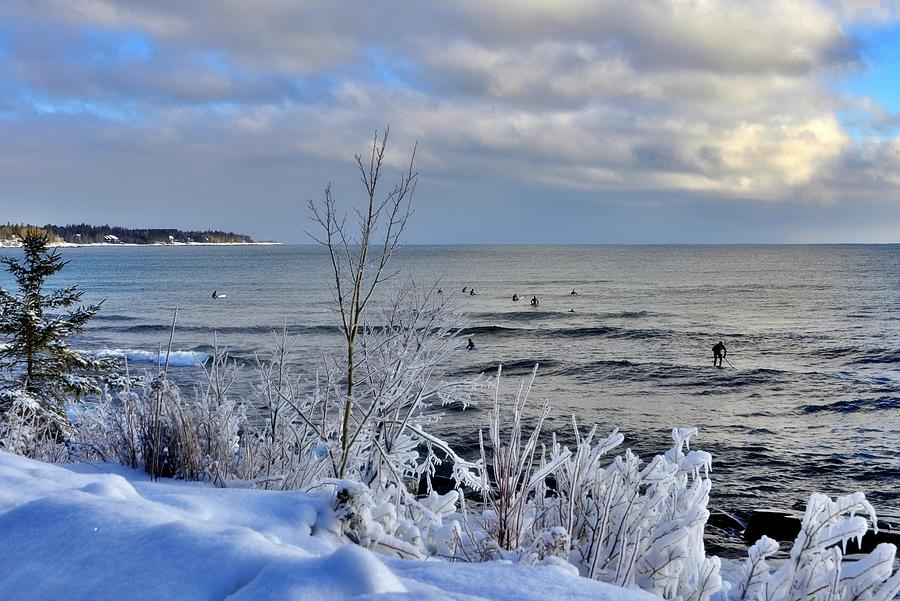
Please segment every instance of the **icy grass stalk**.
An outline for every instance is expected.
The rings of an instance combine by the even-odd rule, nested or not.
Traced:
[[[501,433],[504,423],[500,403],[502,369],[498,369],[494,392],[493,408],[489,416],[489,445],[485,444],[483,432],[479,432],[479,442],[481,465],[491,467],[481,469],[481,488],[484,506],[481,516],[482,526],[490,542],[499,549],[509,551],[519,549],[525,544],[527,531],[531,526],[540,501],[535,499],[535,492],[543,486],[545,479],[556,471],[568,457],[568,450],[562,452],[548,463],[541,462],[538,450],[543,425],[549,413],[549,404],[544,404],[537,418],[537,422],[526,439],[523,435],[525,408],[537,371],[536,365],[530,378],[520,384],[513,405],[508,440],[504,441]]]

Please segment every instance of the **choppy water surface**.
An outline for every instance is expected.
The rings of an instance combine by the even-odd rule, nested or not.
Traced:
[[[714,506],[745,515],[755,507],[797,507],[813,489],[833,494],[863,489],[879,509],[897,512],[900,496],[900,246],[601,246],[593,247],[406,247],[396,261],[403,273],[427,284],[441,277],[444,291],[474,286],[477,296],[461,296],[479,351],[457,353],[447,371],[473,374],[503,363],[506,375],[525,376],[536,361],[542,365],[534,399],[554,402],[553,427],[566,428],[572,413],[583,423],[598,422],[607,429],[618,426],[627,434],[626,444],[643,454],[664,450],[671,426],[697,426],[702,430],[695,444],[714,453]],[[167,336],[173,306],[180,306],[177,350],[208,353],[216,331],[220,343],[248,361],[255,351],[268,349],[272,331],[286,323],[303,351],[334,344],[337,317],[331,310],[324,254],[314,247],[71,248],[62,252],[72,262],[55,283],[80,283],[88,300],[106,299],[101,314],[78,345],[93,349],[126,349],[134,359],[149,359]],[[460,444],[469,444],[487,412],[475,410],[448,417]],[[736,369],[713,369],[710,348],[721,338]],[[541,300],[537,310],[527,306],[532,294]],[[228,295],[226,299],[211,299],[213,289]],[[193,356],[185,354],[177,362],[191,364]],[[524,300],[512,303],[513,292]]]

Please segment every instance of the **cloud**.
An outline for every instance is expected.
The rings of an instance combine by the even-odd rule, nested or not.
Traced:
[[[858,3],[826,4],[809,0],[590,0],[550,3],[533,0],[468,0],[410,5],[393,0],[368,5],[346,0],[228,0],[211,5],[199,0],[125,1],[121,0],[13,0],[0,6],[0,118],[9,125],[0,162],[0,177],[26,164],[16,176],[16,196],[0,196],[0,206],[29,197],[26,173],[66,173],[65,183],[40,182],[41,198],[67,193],[86,198],[109,191],[147,184],[142,168],[183,173],[183,162],[197,164],[196,177],[244,177],[261,188],[259,198],[274,210],[286,193],[272,184],[273,172],[322,178],[301,165],[340,165],[366,145],[372,131],[390,122],[396,140],[421,140],[420,167],[433,181],[481,182],[497,191],[527,185],[572,200],[588,194],[599,202],[632,197],[703,197],[705,201],[850,202],[895,191],[898,145],[889,130],[896,117],[875,102],[839,91],[834,82],[863,68],[860,45],[845,25],[873,12]],[[70,167],[75,162],[114,161],[117,172],[97,171],[98,182],[84,183]],[[198,187],[149,184],[160,195],[197,194]],[[27,139],[26,151],[15,147],[12,132]]]

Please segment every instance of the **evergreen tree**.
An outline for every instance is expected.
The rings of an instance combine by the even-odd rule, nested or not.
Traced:
[[[0,336],[7,345],[0,347],[0,366],[5,372],[0,388],[6,391],[22,389],[39,402],[55,421],[66,423],[65,401],[99,391],[99,379],[108,368],[108,363],[70,349],[66,341],[70,336],[80,333],[100,308],[100,304],[78,305],[83,293],[75,285],[44,293],[45,279],[65,268],[66,263],[56,250],[48,250],[48,234],[38,230],[24,230],[20,237],[24,251],[24,260],[8,257],[0,259],[17,283],[19,292],[15,295],[0,287]],[[0,415],[7,408],[0,406]]]

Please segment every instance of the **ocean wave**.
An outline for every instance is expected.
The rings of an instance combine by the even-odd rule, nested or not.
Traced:
[[[550,320],[561,318],[569,318],[575,315],[582,318],[585,314],[592,315],[590,311],[584,311],[573,313],[567,310],[563,311],[529,310],[525,309],[519,311],[499,312],[474,312],[469,315],[474,321],[521,321],[525,322]],[[639,319],[662,316],[662,314],[645,310],[625,310],[627,311],[604,312],[593,315],[600,319]]]
[[[495,374],[499,366],[502,366],[502,373],[505,375],[517,375],[530,374],[537,363],[539,366],[538,374],[542,373],[546,369],[550,369],[561,365],[559,361],[547,358],[541,359],[524,359],[501,362],[496,362],[468,368],[461,369],[456,371],[452,375],[459,376],[476,373],[485,373],[489,375],[493,372]]]
[[[811,354],[819,357],[828,358],[842,358],[859,354],[861,350],[857,347],[852,347],[841,346],[837,347],[828,347],[816,349],[811,351]]]
[[[627,311],[600,313],[600,318],[619,319],[636,319],[650,317],[659,317],[661,314],[644,310],[640,310],[636,311]]]
[[[520,328],[497,326],[493,324],[488,326],[473,326],[462,329],[459,335],[463,337],[481,335],[483,334],[503,337],[504,336],[512,336],[534,332],[534,330]]]
[[[461,332],[460,336],[488,335],[500,337],[528,336],[540,338],[544,337],[576,339],[595,337],[606,337],[616,339],[626,339],[639,340],[671,336],[669,332],[656,329],[635,329],[610,326],[593,326],[569,328],[551,328],[543,329],[523,328],[493,325],[465,327]]]
[[[234,326],[226,326],[218,327],[206,326],[176,325],[176,332],[238,334],[261,334],[280,333],[286,328],[282,325]],[[138,324],[126,326],[113,326],[109,325],[89,327],[89,330],[113,331],[123,333],[168,333],[171,329],[171,324]],[[304,334],[330,334],[339,332],[338,326],[316,325],[288,325],[286,329],[289,335]]]
[[[852,413],[862,411],[883,411],[896,409],[900,409],[900,398],[892,396],[882,396],[873,398],[862,398],[850,400],[844,400],[822,405],[805,405],[799,409],[804,413],[810,414],[823,412],[846,413]]]
[[[137,349],[127,349],[113,348],[96,350],[88,352],[93,356],[101,358],[126,360],[130,363],[166,363],[166,355],[164,351],[161,356],[157,351],[153,351]],[[168,354],[168,365],[175,367],[186,367],[204,364],[211,356],[209,353],[179,350]]]
[[[526,310],[521,311],[499,312],[483,312],[471,313],[470,317],[476,320],[492,321],[496,320],[515,321],[536,321],[552,319],[571,316],[571,313],[565,312]]]
[[[539,333],[546,336],[562,338],[585,338],[605,336],[612,337],[633,337],[633,332],[629,332],[620,328],[608,326],[598,326],[594,327],[564,328],[539,331]]]
[[[96,315],[91,319],[98,321],[133,321],[139,319],[138,317],[116,314],[108,314],[100,313]]]
[[[855,365],[880,364],[892,364],[900,361],[900,350],[891,349],[869,350],[864,349],[858,352],[866,353],[861,357],[849,363]]]
[[[775,369],[761,369],[741,370],[713,368],[707,365],[702,366],[659,362],[643,362],[624,359],[605,359],[577,365],[568,365],[552,373],[556,375],[573,377],[582,380],[606,380],[640,382],[655,382],[658,386],[680,388],[686,386],[704,388],[695,394],[715,394],[715,389],[728,388],[740,388],[764,384],[768,385],[782,383],[790,379],[788,372]]]

